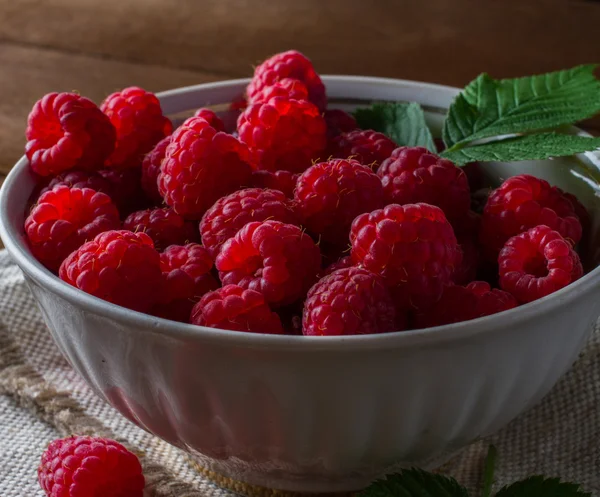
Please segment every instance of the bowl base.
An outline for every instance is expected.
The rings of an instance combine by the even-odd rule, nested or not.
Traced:
[[[218,461],[201,455],[190,455],[190,461],[192,466],[218,486],[247,495],[264,494],[265,490],[275,490],[295,494],[350,493],[362,490],[369,486],[372,482],[387,475],[406,468],[417,467],[429,471],[439,468],[456,456],[459,451],[448,452],[426,461],[393,464],[384,470],[366,469],[354,472],[345,476],[338,475],[326,476],[322,474],[308,472],[301,474],[280,469],[267,469],[265,464],[254,465],[250,463],[237,460]]]

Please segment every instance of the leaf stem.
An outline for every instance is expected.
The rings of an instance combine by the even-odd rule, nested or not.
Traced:
[[[483,486],[482,497],[490,497],[494,480],[494,475],[495,465],[497,457],[497,450],[494,445],[490,445],[488,451],[485,462]]]

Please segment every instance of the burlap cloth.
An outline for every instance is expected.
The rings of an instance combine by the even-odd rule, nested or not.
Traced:
[[[241,494],[250,496],[285,495],[284,493],[253,487],[205,472],[183,453],[133,425],[115,410],[97,398],[66,362],[55,347],[20,272],[5,252],[0,250],[0,497],[43,496],[36,479],[36,468],[42,451],[51,440],[73,433],[97,434],[114,438],[124,443],[141,457],[147,481],[148,495],[187,497],[212,496],[226,497]],[[498,487],[536,473],[581,483],[587,491],[600,496],[600,346],[600,331],[596,329],[576,364],[540,405],[523,415],[499,433],[487,440],[478,442],[465,449],[440,470],[455,477],[473,491],[479,486],[483,460],[490,442],[498,447],[499,461],[496,475]]]

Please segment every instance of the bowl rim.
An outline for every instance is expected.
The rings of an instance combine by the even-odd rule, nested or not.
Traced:
[[[13,167],[7,176],[0,190],[0,235],[8,252],[22,271],[41,286],[83,310],[141,329],[145,332],[168,336],[175,339],[199,341],[250,348],[289,349],[300,352],[323,351],[333,350],[339,352],[361,349],[388,349],[392,347],[409,347],[430,344],[439,344],[480,335],[504,331],[507,326],[513,327],[544,314],[556,306],[568,305],[600,284],[600,265],[575,282],[541,299],[510,310],[464,322],[429,328],[368,335],[330,336],[275,335],[256,333],[244,333],[171,321],[135,311],[110,303],[81,291],[64,282],[41,265],[29,252],[17,228],[9,218],[9,206],[14,192],[26,176],[30,174],[27,157],[23,155]],[[460,89],[448,86],[408,80],[362,76],[322,75],[325,84],[351,82],[356,83],[403,86],[416,90],[435,90],[455,95]],[[156,94],[161,99],[176,98],[191,91],[237,87],[247,84],[250,79],[246,78],[181,87]]]

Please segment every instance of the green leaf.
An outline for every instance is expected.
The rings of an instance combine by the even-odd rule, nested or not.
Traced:
[[[566,156],[593,150],[600,148],[600,138],[594,138],[554,133],[537,133],[539,134],[526,135],[453,150],[444,151],[441,156],[461,165],[471,162],[486,162],[490,161],[507,162],[529,160],[541,160],[553,157]]]
[[[386,477],[385,479],[376,481],[366,489],[358,493],[358,497],[468,497],[468,493],[466,489],[460,485],[454,479],[444,476],[430,473],[417,469],[409,469]]]
[[[579,485],[570,483],[562,482],[557,478],[550,478],[546,479],[541,476],[534,476],[501,489],[496,495],[496,497],[591,497],[591,493],[588,493],[581,490]]]
[[[360,108],[353,112],[360,129],[371,129],[385,134],[400,146],[422,146],[436,153],[436,148],[430,131],[426,124],[423,110],[418,103],[395,102],[397,103],[377,103],[368,108]]]
[[[574,122],[591,117],[600,111],[600,82],[594,76],[595,65],[583,65],[571,69],[516,79],[494,80],[486,74],[480,75],[465,88],[455,99],[448,112],[443,131],[443,137],[446,147],[455,149],[472,141],[495,136],[543,130]]]

